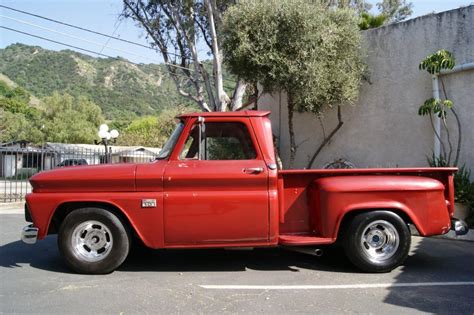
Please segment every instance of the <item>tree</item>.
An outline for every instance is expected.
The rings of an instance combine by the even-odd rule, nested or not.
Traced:
[[[44,135],[38,127],[32,124],[30,120],[22,113],[13,113],[0,108],[0,142],[6,142],[14,140],[25,140],[30,141],[34,143],[40,143],[44,140]]]
[[[246,85],[244,81],[238,80],[231,100],[224,88],[222,64],[222,55],[220,33],[222,19],[221,15],[234,0],[123,0],[124,6],[123,16],[133,19],[138,25],[144,29],[152,45],[160,52],[168,71],[174,81],[179,94],[197,103],[203,112],[215,110],[224,111],[230,106],[234,110],[241,108]],[[207,45],[208,55],[212,56],[213,63],[211,75],[204,66],[198,52],[198,45],[201,41]]]
[[[451,135],[447,123],[447,115],[448,111],[452,112],[455,118],[457,128],[458,138],[453,165],[457,167],[460,155],[462,136],[462,132],[460,120],[451,100],[448,97],[443,79],[439,76],[442,70],[449,70],[455,67],[455,59],[451,52],[443,49],[433,54],[429,55],[419,63],[419,70],[424,70],[440,81],[445,99],[437,98],[431,98],[426,100],[419,108],[418,114],[422,116],[429,115],[433,130],[442,147],[443,151],[442,155],[440,157],[434,156],[432,163],[437,164],[450,165],[453,151],[453,147],[451,139]],[[432,116],[434,115],[438,116],[441,120],[446,133],[446,141],[447,139],[449,149],[446,150],[445,146],[433,123]]]
[[[363,19],[370,17],[377,20],[383,19],[383,24],[399,22],[409,17],[412,13],[413,4],[404,0],[383,0],[375,4],[379,12],[378,14],[370,13],[373,5],[364,0],[322,0],[322,3],[328,7],[337,8],[350,8],[356,11],[359,16]],[[373,27],[369,24],[365,24],[369,28],[362,28],[366,29],[375,27],[379,27],[378,23],[373,24]]]
[[[290,140],[290,168],[294,161],[297,149],[293,125],[293,116],[294,110],[320,115],[325,109],[337,107],[339,123],[316,150],[309,164],[311,166],[316,156],[342,126],[341,104],[353,102],[357,98],[360,81],[364,70],[361,49],[361,37],[357,23],[357,18],[350,9],[329,9],[311,0],[273,0],[269,1],[243,0],[229,9],[224,16],[223,29],[223,44],[225,59],[231,72],[249,82],[259,82],[267,92],[285,90],[288,95],[288,121]]]
[[[406,0],[384,0],[376,4],[377,7],[382,14],[387,17],[387,22],[390,23],[399,22],[404,20],[410,16],[414,12],[412,11],[413,5],[411,2],[407,2]]]
[[[383,25],[387,19],[387,17],[383,14],[376,15],[365,12],[364,12],[360,14],[359,25],[358,23],[360,30],[365,30],[379,27]]]
[[[123,131],[117,141],[117,144],[130,146],[139,145],[161,148],[167,140],[177,125],[174,122],[176,116],[187,111],[186,107],[177,107],[179,108],[168,109],[163,111],[157,116],[148,116],[137,119],[131,122]]]
[[[100,108],[85,97],[73,97],[68,94],[60,94],[56,92],[52,96],[46,97],[42,100],[45,109],[42,116],[44,122],[43,131],[45,135],[46,141],[68,143],[93,143],[97,136],[98,127],[104,120]]]
[[[44,135],[40,129],[41,117],[41,112],[36,108],[29,105],[30,99],[30,95],[27,91],[20,87],[11,88],[4,82],[0,80],[0,142],[5,142],[13,140],[27,140],[36,143],[42,142]]]

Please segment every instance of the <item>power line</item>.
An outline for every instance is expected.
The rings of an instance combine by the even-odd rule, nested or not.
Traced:
[[[28,15],[56,23],[88,32],[94,34],[106,37],[110,39],[113,39],[131,44],[142,47],[152,50],[156,51],[155,47],[145,45],[143,44],[128,40],[118,37],[103,33],[83,27],[71,24],[50,18],[40,15],[28,12],[10,7],[0,4],[0,7]],[[170,52],[167,52],[168,55],[171,55],[179,57],[182,55]]]
[[[104,48],[106,48],[121,52],[145,59],[149,60],[154,61],[153,59],[128,51],[122,49],[109,46],[106,46],[108,42],[105,44],[93,41],[80,37],[66,33],[62,32],[35,24],[22,20],[6,16],[0,14],[0,17],[15,21],[20,23],[38,28],[44,30],[64,36],[85,42],[96,45],[103,48],[100,52],[101,54]]]
[[[119,58],[108,55],[101,52],[98,52],[84,48],[58,41],[48,38],[26,32],[0,25],[0,29],[1,28],[18,33],[20,33],[32,37],[55,43],[61,45],[72,48],[104,57],[110,58],[112,59],[121,61],[136,65],[140,65],[140,64],[124,59]],[[178,73],[173,73],[169,71],[163,70],[162,71],[170,74],[184,77],[188,79],[188,76],[184,74]],[[195,71],[190,69],[171,64],[167,65],[172,66],[190,71]],[[233,81],[228,79],[224,79],[225,81],[236,83]]]
[[[83,48],[76,46],[64,43],[50,39],[40,36],[21,31],[0,25],[0,29],[1,28],[8,30],[26,35],[44,40],[55,43],[61,45],[87,52],[105,57],[115,59],[119,59],[119,58],[108,55]],[[133,64],[135,64],[135,63],[128,61],[129,62]]]
[[[3,8],[21,13],[42,19],[74,28],[94,34],[102,36],[131,44],[139,46],[156,51],[156,49],[151,46],[143,45],[143,44],[113,36],[103,33],[89,29],[64,22],[50,18],[40,15],[17,9],[1,4],[0,3],[0,7]],[[165,64],[174,67],[184,69],[184,70],[193,72],[195,70],[179,66],[174,64],[163,62]],[[167,54],[176,56],[180,57],[182,55],[169,52]],[[235,83],[235,81],[228,79],[223,78],[224,81]],[[96,52],[91,52],[95,54],[102,55]],[[110,58],[118,59],[114,57],[110,57]],[[44,40],[52,41],[48,39]],[[77,48],[83,50],[85,49]],[[136,64],[131,62],[129,63]]]
[[[132,41],[113,36],[103,33],[89,29],[64,22],[36,14],[17,9],[0,4],[0,7],[21,13],[39,18],[64,25],[70,27],[98,35],[110,38],[131,44],[143,47],[148,49],[155,50],[157,50],[155,48]]]
[[[37,35],[7,27],[0,25],[0,29],[1,28],[26,35],[61,45],[76,49],[94,54],[105,57],[125,62],[136,65],[140,65],[137,63],[133,62],[126,59],[122,59],[98,52],[65,43],[51,39]],[[183,74],[177,73],[172,73],[168,71],[163,71],[175,75],[183,76],[188,77]],[[177,67],[182,68],[182,67],[177,66]],[[170,64],[170,66],[174,66],[172,65]],[[187,70],[189,69],[183,68]]]
[[[116,25],[114,31],[112,33],[112,37],[116,33],[119,27],[122,22],[122,20],[118,20],[118,18],[117,16]],[[104,49],[108,47],[109,46],[107,46],[111,39],[112,38],[107,38],[106,41],[100,51],[101,52],[103,52]]]

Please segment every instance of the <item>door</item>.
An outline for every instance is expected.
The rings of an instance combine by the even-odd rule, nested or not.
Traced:
[[[188,138],[178,150],[179,154],[174,154],[165,170],[164,183],[165,198],[164,203],[165,245],[244,243],[264,242],[268,240],[269,218],[268,181],[268,171],[256,144],[256,140],[252,134],[249,119],[225,119],[219,118],[219,122],[207,117],[205,122],[196,122],[191,126]]]

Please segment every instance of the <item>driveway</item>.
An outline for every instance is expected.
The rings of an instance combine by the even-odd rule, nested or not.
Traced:
[[[355,270],[337,249],[328,249],[322,258],[280,249],[230,250],[154,251],[143,249],[133,251],[121,268],[112,274],[99,276],[73,274],[63,265],[56,246],[56,237],[52,236],[34,245],[25,245],[19,241],[20,230],[25,224],[22,215],[6,211],[0,214],[0,313],[35,313],[54,314],[75,313],[89,314],[97,312],[119,314],[146,313],[268,313],[276,314],[289,313],[418,313],[423,312],[472,314],[474,310],[474,242],[457,241],[414,237],[412,251],[404,266],[386,274],[364,274]]]

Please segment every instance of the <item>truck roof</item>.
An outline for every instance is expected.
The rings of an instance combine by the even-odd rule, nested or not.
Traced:
[[[180,118],[197,117],[264,117],[269,115],[271,111],[244,110],[246,111],[224,112],[204,112],[188,113],[177,116]]]

